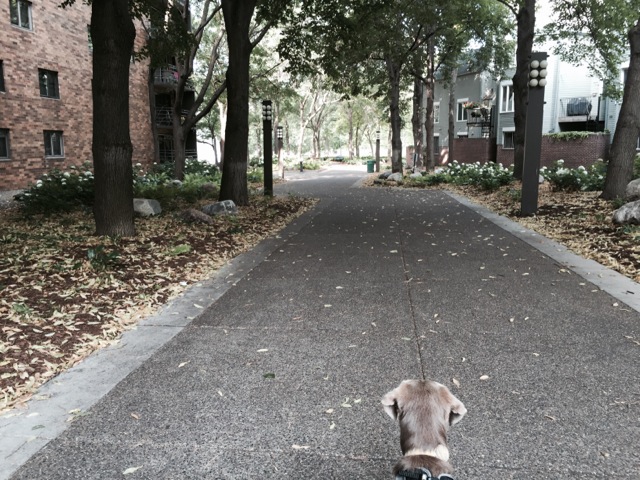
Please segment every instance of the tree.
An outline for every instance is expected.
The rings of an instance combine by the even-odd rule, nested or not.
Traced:
[[[597,76],[604,80],[606,95],[613,97],[620,96],[618,77],[620,66],[623,62],[624,56],[628,54],[629,64],[622,94],[622,102],[609,156],[604,189],[601,196],[606,199],[624,198],[626,186],[632,178],[636,144],[640,130],[640,97],[637,93],[640,89],[640,4],[639,0],[608,0],[604,2],[596,0],[553,0],[553,10],[557,20],[556,25],[550,25],[546,32],[549,38],[558,42],[555,52],[565,59],[574,63],[587,61]]]
[[[130,11],[128,0],[93,0],[92,7],[90,32],[93,45],[93,69],[92,88],[93,110],[93,134],[92,145],[95,185],[94,215],[97,235],[122,236],[135,236],[135,229],[133,219],[133,189],[132,148],[129,126],[129,70],[136,32]]]
[[[233,200],[238,205],[247,205],[249,201],[247,181],[247,170],[249,127],[248,123],[249,113],[249,97],[250,63],[251,52],[275,22],[277,17],[274,13],[286,3],[284,0],[267,2],[261,1],[263,22],[258,28],[252,31],[251,26],[257,0],[222,0],[223,17],[227,33],[227,40],[229,56],[226,77],[228,107],[225,134],[224,159],[219,200]],[[254,32],[254,39],[250,37]]]
[[[517,25],[516,70],[512,78],[514,101],[514,177],[521,180],[524,163],[524,150],[527,108],[529,73],[529,62],[532,51],[535,31],[535,0],[496,0],[511,10],[515,17]]]
[[[169,2],[155,1],[155,7],[146,9],[146,17],[150,19],[149,34],[149,41],[142,52],[151,58],[150,69],[166,66],[167,59],[171,58],[174,65],[176,78],[175,87],[171,92],[171,117],[174,154],[174,178],[183,180],[186,155],[186,143],[188,134],[211,110],[226,87],[226,82],[222,77],[220,68],[221,48],[225,35],[219,16],[222,7],[217,1],[209,0],[194,5],[188,0],[182,2]],[[192,102],[185,102],[185,92],[193,88],[192,76],[194,72],[196,55],[200,62],[200,74],[198,78],[196,94]],[[191,25],[192,6],[196,7],[200,19],[195,24]]]

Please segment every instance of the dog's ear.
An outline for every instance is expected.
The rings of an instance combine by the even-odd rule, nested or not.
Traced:
[[[467,410],[463,403],[456,397],[445,387],[444,391],[446,392],[445,395],[446,401],[450,412],[449,415],[449,425],[453,425],[459,422],[466,414]]]
[[[382,399],[381,402],[385,411],[393,420],[397,420],[398,412],[398,406],[397,401],[400,391],[400,387],[398,387],[393,390],[385,394]]]

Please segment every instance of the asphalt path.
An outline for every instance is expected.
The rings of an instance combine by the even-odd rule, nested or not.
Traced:
[[[321,202],[282,232],[241,257],[124,336],[119,346],[100,352],[43,387],[28,408],[0,418],[0,479],[385,479],[400,454],[398,426],[382,411],[379,398],[405,378],[430,378],[447,385],[469,410],[467,416],[449,432],[451,458],[458,478],[526,479],[546,477],[560,479],[640,479],[640,325],[638,284],[592,262],[582,260],[556,244],[462,199],[440,191],[360,187],[364,167],[344,167],[292,173],[276,193],[315,196]]]

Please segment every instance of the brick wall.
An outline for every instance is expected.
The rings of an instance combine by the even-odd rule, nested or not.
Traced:
[[[24,188],[52,167],[64,168],[92,161],[91,150],[92,123],[91,66],[92,57],[88,44],[88,25],[90,21],[90,8],[79,1],[65,9],[58,8],[58,2],[36,0],[32,4],[32,30],[17,28],[10,23],[9,1],[0,3],[0,57],[3,62],[5,92],[0,93],[0,128],[10,130],[10,159],[0,161],[0,190]],[[150,163],[153,156],[153,144],[149,119],[149,107],[146,64],[133,64],[131,71],[131,133],[134,146],[134,162]],[[63,132],[64,158],[45,159],[43,130],[59,130]],[[58,72],[59,99],[40,97],[38,68]],[[143,36],[138,34],[137,45],[143,43]]]
[[[453,139],[454,145],[454,158],[450,160],[456,160],[460,163],[474,163],[479,162],[482,164],[493,160],[491,152],[492,152],[492,139],[486,138],[469,138],[461,137]]]
[[[588,166],[594,163],[599,159],[604,159],[607,157],[610,141],[610,134],[603,133],[591,135],[585,139],[569,140],[556,140],[548,136],[542,136],[540,166],[552,166],[558,159],[564,159],[566,168],[574,168],[578,166]],[[501,163],[506,166],[513,164],[514,149],[504,149],[498,145],[497,158],[497,162]]]

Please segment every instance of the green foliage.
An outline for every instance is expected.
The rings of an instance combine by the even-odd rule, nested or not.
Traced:
[[[262,167],[253,167],[248,169],[247,176],[247,181],[250,183],[263,183],[264,179],[264,172]]]
[[[171,256],[177,256],[185,254],[191,252],[192,248],[191,245],[187,244],[182,244],[176,246],[170,250],[169,250],[168,254]]]
[[[553,190],[560,191],[603,191],[606,172],[606,165],[600,161],[587,168],[580,166],[574,169],[564,168],[564,160],[557,160],[552,168],[544,167],[540,169],[540,173],[552,186]]]
[[[634,179],[636,178],[640,178],[640,154],[637,154],[634,159],[634,164],[633,173]]]
[[[543,135],[557,141],[565,141],[582,140],[587,138],[593,135],[599,135],[598,133],[582,131],[567,131],[565,132],[560,132],[548,134]]]
[[[99,245],[94,248],[89,249],[87,252],[87,257],[92,267],[96,270],[105,270],[116,265],[119,255],[117,251],[113,250],[108,253],[103,245]]]
[[[94,195],[94,176],[86,163],[81,170],[72,165],[68,171],[53,169],[34,184],[25,189],[21,194],[16,195],[15,199],[20,206],[22,213],[28,216],[36,214],[48,214],[68,212],[81,207],[89,208],[93,205]]]
[[[507,185],[513,181],[513,174],[511,169],[503,167],[501,164],[491,163],[481,164],[477,162],[474,164],[461,164],[454,160],[452,163],[441,169],[437,169],[436,173],[425,176],[421,179],[414,180],[419,183],[423,183],[427,185],[435,185],[445,183],[449,183],[457,185],[473,185],[487,191],[494,191],[502,186]]]

